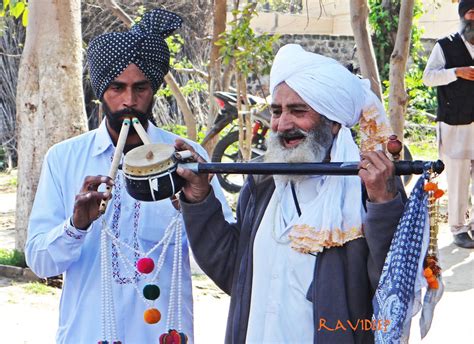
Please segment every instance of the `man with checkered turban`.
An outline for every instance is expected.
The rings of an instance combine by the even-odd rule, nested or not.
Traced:
[[[87,54],[92,86],[105,111],[106,117],[97,129],[54,145],[46,155],[30,219],[25,254],[29,266],[38,276],[47,277],[63,274],[64,278],[56,343],[158,343],[161,334],[186,336],[193,343],[193,314],[191,278],[187,241],[184,235],[169,238],[171,224],[177,224],[181,230],[182,218],[170,199],[153,202],[141,202],[134,199],[126,192],[123,172],[119,169],[115,180],[105,176],[110,170],[122,124],[125,118],[135,117],[140,120],[151,142],[173,145],[179,136],[156,127],[150,121],[153,98],[169,69],[169,49],[164,39],[181,26],[182,20],[176,14],[162,10],[152,10],[128,31],[107,33],[91,40]],[[144,258],[156,262],[155,269],[149,277],[136,267],[139,260]],[[142,143],[137,133],[130,130],[125,143],[125,152]],[[217,182],[212,182],[229,217],[231,213]],[[109,205],[99,221],[99,204],[104,200],[109,200]],[[206,157],[206,153],[197,143],[186,142]],[[147,324],[143,319],[159,321],[160,315],[164,319],[153,325]],[[112,192],[104,190],[103,183],[113,188]],[[100,234],[106,234],[108,238],[104,241]],[[180,252],[179,257],[174,257],[174,252]],[[179,332],[167,332],[173,329]]]

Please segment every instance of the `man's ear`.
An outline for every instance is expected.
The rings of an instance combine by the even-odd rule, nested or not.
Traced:
[[[336,136],[341,127],[341,124],[337,122],[333,121],[332,126],[332,132],[333,136]]]

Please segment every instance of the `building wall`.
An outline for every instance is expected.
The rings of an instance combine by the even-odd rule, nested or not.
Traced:
[[[352,30],[350,22],[350,15],[349,0],[322,0],[322,6],[319,5],[319,0],[312,0],[308,1],[303,1],[303,7],[302,14],[285,14],[269,12],[260,12],[258,16],[252,20],[252,27],[258,32],[262,32],[285,34],[316,34],[325,35],[348,36],[352,36]],[[438,38],[452,32],[457,31],[459,24],[459,20],[457,10],[458,4],[456,0],[424,0],[423,5],[426,12],[420,19],[420,25],[426,28],[422,38]],[[233,18],[229,13],[228,18]]]

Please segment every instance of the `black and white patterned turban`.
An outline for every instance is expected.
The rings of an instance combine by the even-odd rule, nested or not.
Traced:
[[[474,8],[474,0],[460,0],[458,6],[458,12],[460,17],[463,18],[464,16],[469,10]]]
[[[169,69],[169,62],[170,54],[165,39],[181,26],[182,20],[178,15],[161,9],[157,9],[146,13],[140,22],[136,24],[128,31],[107,33],[99,36],[91,41],[88,49],[87,58],[89,66],[92,86],[97,97],[102,100],[104,93],[111,82],[127,68],[132,63],[136,65],[150,81],[154,92],[157,91]]]

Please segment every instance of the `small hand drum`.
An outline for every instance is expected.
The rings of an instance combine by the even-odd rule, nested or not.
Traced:
[[[180,190],[186,181],[176,173],[177,161],[174,155],[175,151],[173,145],[156,143],[154,144],[147,144],[133,149],[125,155],[123,166],[123,172],[125,176],[127,192],[134,198],[141,201],[156,201],[171,197]]]

